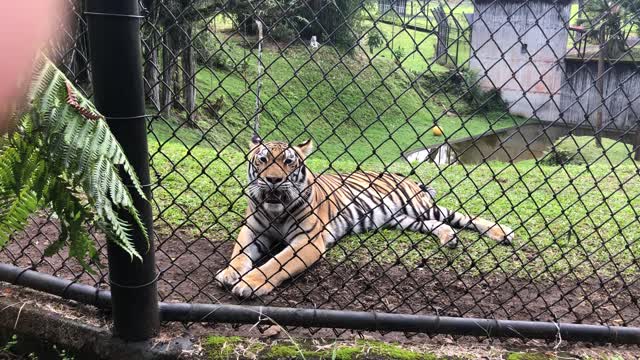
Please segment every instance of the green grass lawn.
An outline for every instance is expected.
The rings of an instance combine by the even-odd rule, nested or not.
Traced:
[[[392,61],[395,59],[393,52],[402,53],[401,66],[405,69],[418,73],[429,72],[438,73],[442,73],[448,70],[446,67],[436,63],[434,59],[437,40],[436,35],[403,28],[384,23],[378,22],[374,25],[384,36],[387,45],[368,53],[371,57],[382,58]]]
[[[493,163],[478,165],[456,165],[440,168],[433,164],[423,164],[415,167],[398,161],[387,170],[408,174],[414,172],[413,178],[438,189],[439,204],[496,220],[514,228],[517,236],[513,247],[497,246],[491,241],[469,231],[461,232],[462,246],[454,250],[442,250],[434,239],[424,235],[387,230],[343,239],[330,253],[329,257],[339,262],[347,256],[356,261],[369,261],[372,253],[379,262],[394,263],[398,260],[411,268],[426,258],[435,270],[450,266],[461,272],[480,273],[489,272],[497,268],[516,277],[546,277],[550,272],[583,275],[593,272],[593,266],[597,266],[600,275],[619,271],[626,274],[635,274],[634,260],[640,256],[637,228],[640,184],[635,163],[629,160],[625,149],[616,148],[607,152],[614,160],[596,161],[587,170],[584,165],[553,166],[536,164],[532,159],[515,164]],[[161,210],[158,215],[164,222],[193,231],[194,236],[206,236],[214,241],[234,241],[246,204],[241,190],[246,181],[244,154],[232,148],[219,152],[207,146],[188,147],[171,140],[162,147],[162,155],[154,156],[153,167],[163,178],[153,195]],[[327,171],[353,171],[357,162],[343,159],[330,162],[315,154],[308,161],[309,167],[316,173]],[[363,165],[364,169],[381,170],[380,166]],[[157,143],[151,142],[151,151],[157,150]]]
[[[435,121],[455,138],[486,131],[491,127],[495,129],[513,126],[524,120],[512,117],[490,118],[482,114],[469,117],[445,114],[460,94],[439,94],[430,97],[425,101],[413,81],[417,76],[409,67],[429,67],[423,57],[408,57],[399,65],[382,52],[376,55],[359,52],[355,54],[342,54],[329,47],[323,47],[314,53],[301,46],[295,46],[281,52],[267,46],[263,55],[264,71],[261,94],[263,109],[260,118],[260,135],[267,139],[302,141],[311,136],[318,145],[319,157],[329,160],[345,160],[363,163],[388,164],[398,159],[402,151],[442,142],[441,138],[435,137],[430,133]],[[222,146],[229,143],[243,143],[250,137],[252,120],[255,112],[256,70],[257,59],[233,39],[229,39],[225,50],[231,62],[237,65],[244,56],[249,58],[248,72],[242,74],[235,70],[202,68],[197,72],[196,83],[198,91],[197,102],[212,101],[221,96],[225,96],[225,104],[221,112],[221,121],[215,123],[204,112],[199,123],[212,143]],[[397,44],[407,39],[399,38]]]
[[[440,72],[446,71],[446,67],[435,62],[435,48],[438,40],[436,34],[403,27],[403,25],[415,26],[429,31],[434,30],[437,22],[432,18],[409,16],[402,18],[394,14],[383,17],[386,23],[372,19],[364,24],[368,27],[374,26],[383,33],[386,41],[382,54],[389,59],[394,59],[391,49],[404,53],[403,67],[420,73],[426,71]],[[462,12],[455,15],[455,19],[447,18],[450,26],[448,53],[451,58],[439,59],[445,61],[450,65],[465,66],[470,56],[470,34],[467,23]],[[445,12],[452,11],[445,6]],[[472,6],[469,13],[473,13]]]

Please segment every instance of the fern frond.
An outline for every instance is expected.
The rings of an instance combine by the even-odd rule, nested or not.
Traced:
[[[54,211],[59,215],[61,230],[58,240],[45,249],[45,255],[50,255],[55,253],[63,246],[68,243],[69,245],[69,254],[79,260],[82,265],[90,271],[85,260],[86,257],[92,258],[96,256],[97,251],[94,244],[91,240],[83,226],[90,216],[90,211],[83,205],[83,200],[75,196],[74,192],[68,186],[65,181],[58,181],[52,187],[52,193],[51,204]]]
[[[14,232],[24,229],[27,224],[30,215],[38,209],[39,204],[35,195],[30,189],[26,188],[17,195],[9,193],[0,193],[0,247],[4,246]]]
[[[131,230],[131,226],[126,222],[120,219],[112,208],[106,205],[102,210],[102,217],[106,220],[98,225],[108,234],[107,235],[111,234],[111,239],[132,257],[141,258],[128,234]]]
[[[41,198],[43,206],[51,207],[59,217],[62,230],[60,238],[46,250],[49,255],[65,244],[69,244],[71,255],[84,263],[86,256],[93,257],[98,252],[83,227],[84,223],[93,223],[126,252],[133,257],[141,258],[133,244],[132,237],[133,227],[137,226],[148,240],[148,235],[133,202],[129,189],[122,179],[119,169],[125,174],[132,187],[142,198],[147,199],[137,176],[127,159],[122,148],[110,131],[105,119],[95,108],[47,58],[42,56],[37,62],[28,95],[30,110],[18,116],[19,136],[9,139],[9,145],[0,150],[0,231],[7,234],[23,225],[31,212],[35,211]],[[125,214],[132,219],[132,224],[121,217]]]
[[[17,149],[10,147],[5,147],[0,153],[0,192],[9,192],[10,190],[14,190],[14,193],[18,189],[15,184],[15,177],[13,169],[16,163],[19,162],[19,155]]]

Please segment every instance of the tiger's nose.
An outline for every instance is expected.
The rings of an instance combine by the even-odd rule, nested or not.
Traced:
[[[266,181],[270,183],[275,185],[283,181],[283,178],[281,177],[265,177]]]

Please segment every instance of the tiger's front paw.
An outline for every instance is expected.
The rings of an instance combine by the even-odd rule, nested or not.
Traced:
[[[491,238],[499,243],[499,244],[508,245],[512,243],[515,235],[511,228],[504,225],[497,225],[489,229],[488,234]]]
[[[260,296],[265,295],[271,292],[275,287],[271,284],[270,284],[262,273],[258,271],[252,271],[246,275],[233,287],[232,292],[235,295],[242,298],[248,298]]]
[[[439,239],[441,244],[442,245],[449,248],[456,248],[458,244],[458,240],[456,232],[449,225],[443,224],[437,227],[434,232]]]
[[[218,284],[222,286],[226,286],[231,287],[235,285],[240,279],[242,274],[234,268],[229,266],[218,273],[215,278]]]

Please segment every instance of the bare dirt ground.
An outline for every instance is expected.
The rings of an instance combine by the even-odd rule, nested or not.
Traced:
[[[460,275],[454,272],[433,272],[427,267],[408,269],[402,265],[380,264],[374,261],[365,264],[355,263],[334,264],[329,261],[322,261],[305,273],[265,297],[255,300],[243,300],[233,297],[228,290],[218,287],[213,280],[214,274],[226,265],[226,258],[231,252],[232,243],[211,243],[206,239],[190,239],[187,234],[179,233],[164,243],[156,257],[163,276],[158,288],[163,299],[192,302],[248,304],[333,309],[366,310],[413,314],[437,314],[445,316],[459,316],[504,319],[532,320],[639,326],[640,309],[637,302],[640,295],[640,284],[619,279],[604,280],[596,276],[578,281],[567,279],[557,282],[538,282],[530,280],[507,278],[498,274],[487,274],[480,276]]]

